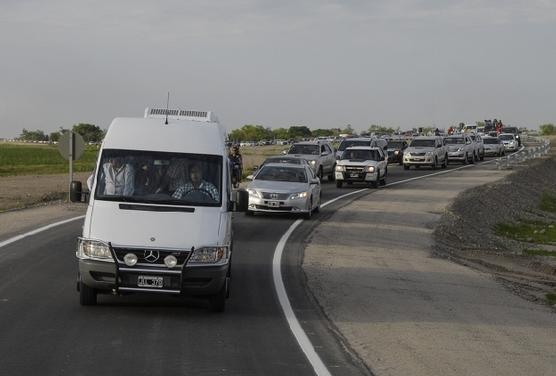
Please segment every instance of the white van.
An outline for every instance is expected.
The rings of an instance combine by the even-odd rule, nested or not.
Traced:
[[[212,112],[157,109],[146,109],[144,118],[115,118],[111,124],[101,147],[94,177],[90,182],[90,197],[82,234],[78,241],[77,255],[79,268],[77,285],[82,306],[97,304],[97,294],[156,293],[208,297],[211,308],[215,311],[223,311],[229,293],[233,242],[231,216],[233,210],[246,211],[248,199],[247,192],[237,192],[237,201],[232,190],[224,130]]]

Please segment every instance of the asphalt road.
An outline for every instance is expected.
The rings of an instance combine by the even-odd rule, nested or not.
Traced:
[[[210,313],[202,300],[184,300],[168,296],[137,295],[121,296],[99,296],[99,306],[81,308],[75,288],[77,265],[75,254],[76,237],[80,235],[81,220],[69,223],[8,245],[0,249],[0,375],[114,375],[313,375],[314,371],[291,334],[278,302],[272,278],[272,260],[276,243],[296,218],[289,216],[263,216],[247,217],[236,212],[234,220],[235,237],[231,297],[223,314]],[[317,221],[324,220],[339,206],[358,197],[354,195],[329,206],[298,228],[286,248],[282,267],[287,290],[295,312],[324,363],[333,375],[369,374],[367,370],[345,349],[328,325],[305,288],[305,282],[300,266],[305,239]],[[389,166],[388,183],[431,173],[430,169],[404,171],[400,166]],[[340,189],[326,181],[323,185],[323,202],[362,187],[356,186]]]

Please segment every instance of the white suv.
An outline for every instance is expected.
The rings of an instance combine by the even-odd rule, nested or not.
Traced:
[[[387,167],[387,158],[382,148],[378,147],[372,147],[360,146],[358,147],[349,147],[343,152],[342,159],[337,161],[335,172],[336,184],[338,188],[341,188],[344,182],[349,184],[356,182],[370,183],[376,188],[379,184],[386,185]]]
[[[464,164],[470,163],[474,163],[475,159],[475,147],[471,139],[468,134],[461,134],[450,136],[445,138],[444,142],[447,147],[448,151],[448,158],[449,162],[454,161],[461,162]]]
[[[448,161],[448,153],[442,137],[436,136],[429,137],[427,136],[418,136],[413,139],[407,149],[405,150],[403,160],[404,169],[407,170],[412,166],[418,167],[423,166],[429,166],[434,169],[435,169],[439,166],[446,168]]]

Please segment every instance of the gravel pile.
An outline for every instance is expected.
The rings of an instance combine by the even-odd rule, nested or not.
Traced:
[[[545,192],[556,196],[556,155],[554,151],[548,157],[530,161],[503,180],[475,188],[462,193],[447,210],[434,232],[436,247],[436,254],[473,267],[493,273],[519,294],[531,300],[545,302],[544,294],[556,291],[556,258],[548,256],[531,256],[523,253],[524,249],[541,248],[538,244],[515,241],[495,234],[495,226],[500,223],[514,223],[520,220],[535,220],[556,223],[556,213],[543,212],[539,208],[541,197]],[[556,250],[556,247],[541,246],[546,249]]]

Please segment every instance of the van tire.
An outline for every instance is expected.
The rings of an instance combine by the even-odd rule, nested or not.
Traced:
[[[409,170],[410,168],[410,166],[405,164],[403,166],[404,170]]]
[[[327,177],[329,182],[334,182],[335,180],[335,170],[336,164],[334,164],[330,174]]]
[[[336,187],[338,188],[342,188],[343,184],[343,182],[339,180],[336,180]]]
[[[245,215],[248,216],[254,216],[254,212],[251,210],[246,210]]]
[[[228,288],[229,284],[229,277],[226,277],[226,280],[219,292],[214,295],[209,297],[209,306],[211,311],[219,313],[225,311],[226,300],[229,294]]]
[[[81,281],[79,283],[79,299],[80,305],[85,306],[93,306],[97,304],[97,291],[94,289],[86,285]]]

